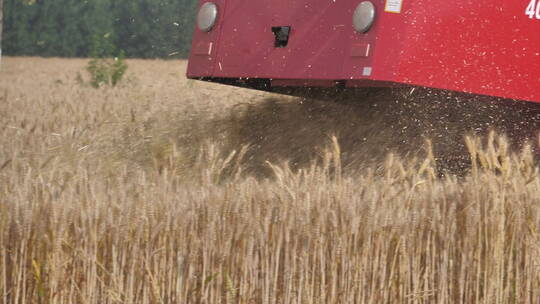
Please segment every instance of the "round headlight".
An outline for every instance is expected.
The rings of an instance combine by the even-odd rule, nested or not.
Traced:
[[[197,22],[198,28],[202,31],[207,32],[211,31],[215,24],[218,16],[218,9],[216,4],[211,2],[206,2],[200,7],[197,17]]]
[[[373,24],[375,20],[376,14],[376,9],[373,3],[369,1],[362,1],[357,7],[354,13],[353,18],[353,25],[356,31],[363,33],[367,33]]]

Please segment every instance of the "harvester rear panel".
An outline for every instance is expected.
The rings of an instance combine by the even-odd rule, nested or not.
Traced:
[[[268,0],[264,1],[242,0],[202,0],[199,5],[210,3],[216,8],[215,22],[210,29],[196,28],[188,70],[188,77],[238,84],[253,83],[245,80],[262,80],[269,86],[314,87],[349,87],[414,85],[540,102],[540,0],[476,0],[381,0],[361,1],[339,0]],[[365,30],[360,31],[352,25],[368,15],[358,13],[361,5],[374,8],[373,23]]]

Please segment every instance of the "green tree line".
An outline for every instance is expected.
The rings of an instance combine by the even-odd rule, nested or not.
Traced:
[[[197,0],[20,0],[4,0],[4,23],[2,47],[5,55],[53,56],[66,57],[89,57],[97,37],[110,41],[117,51],[122,50],[127,57],[150,58],[185,57],[189,51],[197,4]]]

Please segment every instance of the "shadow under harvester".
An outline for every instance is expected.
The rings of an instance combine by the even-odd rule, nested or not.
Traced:
[[[235,106],[220,123],[228,135],[228,142],[231,148],[246,144],[251,146],[246,158],[250,169],[259,174],[269,174],[265,161],[276,162],[287,161],[293,169],[302,168],[317,158],[317,154],[328,142],[332,135],[339,139],[344,169],[353,171],[368,166],[378,166],[390,152],[405,157],[424,157],[426,139],[431,139],[440,174],[464,174],[470,165],[470,158],[464,140],[465,135],[482,136],[492,130],[505,135],[516,150],[530,140],[537,146],[536,140],[540,117],[540,105],[518,101],[423,88],[394,88],[390,89],[367,89],[356,94],[338,95],[332,100],[270,98],[254,103]]]

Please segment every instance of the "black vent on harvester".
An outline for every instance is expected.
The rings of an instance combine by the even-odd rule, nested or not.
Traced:
[[[275,47],[282,48],[287,46],[289,41],[289,37],[291,30],[291,26],[279,26],[275,27],[272,27],[272,32],[274,33],[275,37]]]

